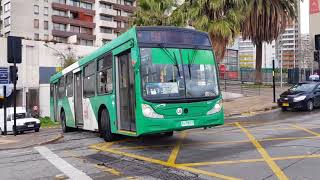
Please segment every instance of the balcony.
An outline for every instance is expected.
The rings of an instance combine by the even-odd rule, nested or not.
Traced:
[[[116,0],[100,0],[100,2],[110,3],[115,4],[117,3]]]
[[[95,11],[93,10],[83,8],[79,7],[77,7],[65,4],[56,3],[52,3],[52,8],[54,9],[68,11],[83,12],[85,14],[93,16],[95,15]]]
[[[56,30],[52,30],[52,34],[53,36],[62,37],[66,38],[74,35],[77,35],[78,38],[86,40],[95,40],[96,38],[96,36],[94,35],[84,34],[72,32],[64,31]]]
[[[129,21],[129,17],[123,16],[115,16],[114,19],[116,21],[124,21],[128,22]]]
[[[117,12],[113,9],[109,9],[101,7],[100,6],[97,10],[97,14],[104,14],[114,16],[118,15],[117,14]]]
[[[113,4],[114,9],[123,10],[127,12],[129,12],[133,13],[135,11],[136,7],[127,5]]]
[[[118,36],[115,34],[101,33],[99,33],[100,38],[102,39],[106,39],[111,40],[116,38]]]
[[[120,28],[118,27],[114,29],[114,32],[117,33],[121,33],[126,31],[128,29],[126,28]]]
[[[100,20],[99,22],[99,26],[102,26],[112,28],[116,28],[117,27],[117,23],[113,21],[108,21]]]
[[[68,18],[69,17],[65,17],[54,15],[52,17],[52,22],[54,23],[69,24],[77,26],[85,27],[90,28],[95,28],[95,23],[87,21],[80,20]]]

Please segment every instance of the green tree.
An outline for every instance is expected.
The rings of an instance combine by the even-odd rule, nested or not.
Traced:
[[[262,65],[262,43],[267,42],[269,43],[278,38],[280,34],[282,34],[289,23],[295,21],[297,14],[297,4],[300,1],[294,0],[246,0],[247,2],[246,10],[243,12],[246,12],[246,17],[242,23],[241,26],[242,35],[244,39],[250,39],[256,46],[256,83],[262,83],[262,71],[261,73]]]
[[[73,51],[71,47],[68,47],[65,51],[67,52],[65,53],[61,52],[53,48],[56,52],[53,54],[57,57],[61,60],[62,60],[61,64],[62,68],[65,68],[71,65],[77,61],[81,57],[77,57],[75,52]]]
[[[172,25],[170,14],[175,6],[176,6],[176,0],[141,0],[138,2],[138,6],[133,18],[133,23],[134,25],[143,26],[165,26]]]

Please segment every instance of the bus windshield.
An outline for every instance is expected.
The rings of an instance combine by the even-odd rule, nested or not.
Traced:
[[[219,95],[216,68],[212,51],[210,50],[182,49],[152,48],[140,48],[141,58],[141,72],[143,91],[143,95],[146,100],[155,100],[178,99],[213,98]]]

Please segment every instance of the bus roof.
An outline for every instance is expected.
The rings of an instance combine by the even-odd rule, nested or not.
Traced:
[[[53,83],[64,75],[84,65],[93,60],[98,58],[103,55],[107,52],[124,43],[130,40],[134,40],[136,44],[137,40],[137,31],[175,31],[182,32],[188,35],[197,33],[195,34],[203,35],[207,37],[207,33],[198,31],[193,29],[184,28],[168,26],[141,26],[139,27],[134,27],[130,29],[121,35],[110,42],[104,45],[90,54],[82,58],[78,61],[59,72],[53,75],[50,79],[50,83]],[[206,46],[211,45],[206,42]],[[147,39],[147,41],[149,40],[151,39]]]

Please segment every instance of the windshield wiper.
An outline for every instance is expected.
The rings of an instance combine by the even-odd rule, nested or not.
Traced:
[[[176,59],[176,55],[174,51],[173,53],[174,57],[172,57],[170,53],[167,49],[167,48],[164,47],[160,44],[159,44],[162,50],[163,50],[173,63],[174,65],[177,69],[179,78],[181,77],[180,70],[177,58]]]

